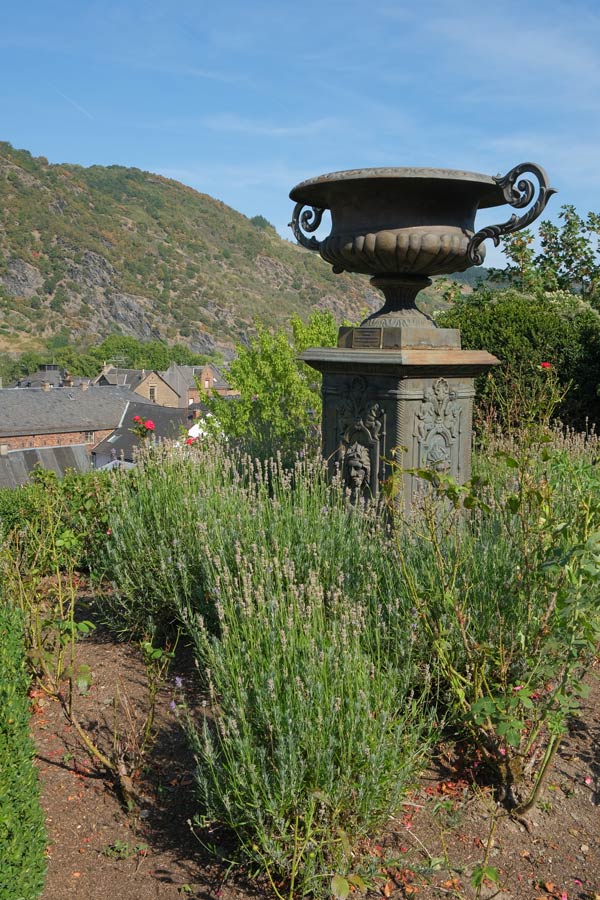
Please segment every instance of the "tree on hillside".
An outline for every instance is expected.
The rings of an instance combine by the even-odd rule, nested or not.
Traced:
[[[23,353],[17,360],[6,354],[0,354],[0,376],[5,384],[35,372],[42,364],[50,362],[55,363],[62,369],[66,369],[72,376],[93,377],[99,373],[105,362],[127,368],[165,371],[173,361],[182,365],[204,365],[210,358],[203,354],[196,354],[183,344],[169,345],[158,341],[144,342],[132,337],[121,335],[111,335],[100,344],[85,350],[73,345],[47,347],[47,351],[30,351]]]

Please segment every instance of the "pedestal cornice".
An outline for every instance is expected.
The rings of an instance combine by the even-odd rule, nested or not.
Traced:
[[[338,348],[311,348],[300,354],[299,358],[320,372],[337,373],[376,374],[400,377],[418,377],[422,378],[446,376],[459,377],[474,377],[501,363],[496,357],[486,351],[451,349],[434,349],[368,350]]]

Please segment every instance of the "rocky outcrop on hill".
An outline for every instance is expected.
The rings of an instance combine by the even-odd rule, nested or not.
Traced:
[[[220,351],[229,358],[238,342],[247,340],[256,320],[275,327],[285,326],[293,313],[308,316],[313,309],[330,309],[338,319],[355,320],[380,305],[365,276],[336,276],[320,258],[279,237],[261,216],[249,219],[208,196],[160,176],[121,167],[55,165],[0,142],[0,304],[3,314],[0,329],[0,348],[10,346],[11,339],[26,332],[30,348],[56,335],[93,344],[115,331],[138,338],[184,343],[199,353]]]
[[[0,276],[0,283],[9,297],[22,297],[26,299],[30,299],[36,295],[42,286],[43,280],[41,274],[37,268],[21,259],[17,258],[7,259],[5,271]]]

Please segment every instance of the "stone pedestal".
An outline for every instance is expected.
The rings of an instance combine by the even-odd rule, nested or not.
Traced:
[[[340,328],[337,348],[306,350],[299,358],[323,374],[323,452],[333,471],[339,469],[345,482],[358,495],[377,497],[383,480],[391,475],[393,461],[403,469],[424,468],[449,474],[461,484],[469,479],[471,470],[472,417],[475,377],[499,362],[488,352],[461,350],[459,330],[437,328],[433,323],[423,321],[423,314],[416,313],[421,318],[413,323],[388,322],[381,316],[372,323],[377,327]],[[419,488],[419,479],[406,473],[403,482],[405,507],[410,507]]]

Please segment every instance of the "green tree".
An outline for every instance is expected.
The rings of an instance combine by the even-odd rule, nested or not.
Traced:
[[[529,229],[507,236],[502,241],[502,248],[508,260],[508,266],[503,270],[494,270],[494,280],[504,281],[520,291],[538,295],[542,292],[562,290],[582,295],[596,306],[600,303],[600,215],[590,212],[584,220],[571,205],[563,205],[559,214],[560,225],[544,219],[539,225],[540,252],[536,253],[534,247],[534,235]]]
[[[320,374],[297,359],[298,354],[310,346],[334,346],[337,339],[337,326],[330,312],[314,312],[305,324],[296,316],[291,321],[292,339],[284,331],[272,332],[260,324],[249,346],[238,346],[238,358],[232,362],[228,374],[229,384],[240,392],[240,398],[234,402],[215,396],[206,399],[207,404],[227,437],[240,441],[257,454],[266,455],[279,450],[287,457],[307,444],[318,440],[321,415]]]
[[[542,275],[536,263],[536,255],[534,247],[535,236],[528,228],[515,234],[509,234],[503,239],[502,246],[503,251],[508,260],[508,264],[504,270],[493,270],[493,280],[506,283],[525,293],[538,293],[543,287],[543,280]]]
[[[527,379],[536,378],[541,363],[549,362],[563,388],[570,388],[558,412],[563,421],[582,426],[587,416],[593,422],[600,422],[600,401],[597,388],[600,383],[600,315],[582,298],[566,292],[545,293],[536,297],[509,290],[481,289],[458,300],[451,309],[440,314],[436,321],[442,327],[460,328],[463,346],[468,349],[485,349],[497,356],[503,365],[479,382],[481,400],[489,402],[494,397],[497,379],[518,381],[521,395],[527,398]]]
[[[542,252],[536,257],[535,263],[542,277],[545,290],[563,289],[576,292],[589,299],[598,299],[597,295],[600,288],[600,215],[590,212],[584,221],[572,205],[563,205],[559,214],[562,224],[558,226],[548,221],[542,221],[539,229]]]
[[[162,371],[166,370],[172,362],[187,365],[199,365],[204,363],[207,359],[206,355],[196,354],[184,345],[169,345],[160,341],[143,342],[135,338],[123,335],[111,335],[96,347],[89,350],[88,355],[96,361],[96,373],[105,362],[112,362],[126,368],[131,368]]]

